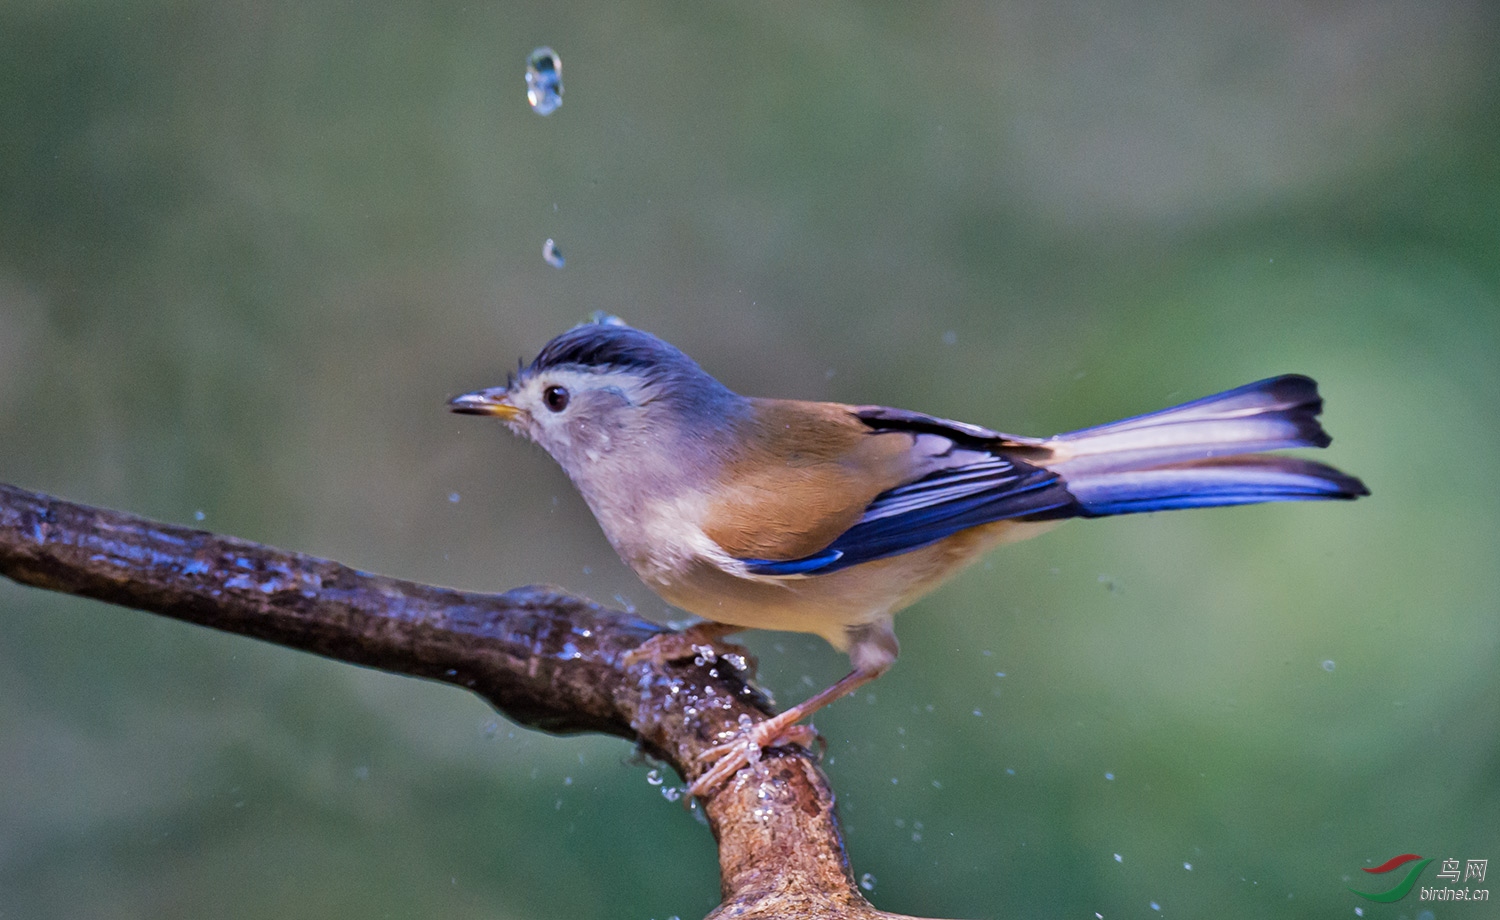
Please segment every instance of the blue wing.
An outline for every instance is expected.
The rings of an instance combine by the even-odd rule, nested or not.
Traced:
[[[964,451],[965,460],[877,495],[858,521],[820,552],[794,560],[741,560],[752,574],[779,576],[827,574],[844,568],[928,546],[962,530],[1000,520],[1041,514],[1075,503],[1054,472],[1005,456]]]
[[[1361,481],[1324,464],[1262,451],[1327,446],[1330,439],[1315,420],[1323,405],[1311,378],[1285,374],[1154,413],[1044,439],[1025,438],[908,411],[875,406],[855,407],[854,414],[876,431],[902,431],[945,447],[926,455],[937,468],[920,478],[877,495],[857,522],[820,552],[794,560],[741,559],[751,573],[774,576],[819,575],[930,545],[965,529],[1004,519],[1085,517],[1278,501],[1353,499],[1370,493]]]

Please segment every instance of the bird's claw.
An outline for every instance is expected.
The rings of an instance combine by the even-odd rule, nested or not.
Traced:
[[[778,724],[775,718],[757,724],[734,739],[708,749],[699,756],[702,761],[714,763],[709,769],[693,782],[688,791],[691,796],[705,798],[745,767],[759,762],[764,749],[797,745],[810,749],[814,741],[819,740],[816,730],[809,724]]]
[[[714,647],[714,643],[721,643],[721,648],[738,657],[742,661],[754,662],[747,651],[737,644],[722,642],[723,638],[738,629],[706,621],[679,632],[669,632],[659,633],[625,655],[624,664],[628,668],[645,662],[658,667],[673,662],[700,658],[707,662],[714,662],[719,652]]]

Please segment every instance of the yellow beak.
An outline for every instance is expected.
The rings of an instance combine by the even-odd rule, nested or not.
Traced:
[[[448,408],[455,413],[498,417],[505,421],[511,421],[521,416],[524,412],[508,401],[508,391],[502,386],[460,395],[448,401]]]

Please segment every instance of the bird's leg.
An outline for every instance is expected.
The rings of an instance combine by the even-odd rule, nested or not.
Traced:
[[[745,766],[758,761],[762,749],[793,744],[807,745],[818,736],[813,726],[798,724],[832,702],[851,694],[887,671],[896,658],[898,647],[889,619],[849,630],[850,654],[855,669],[836,683],[799,704],[767,720],[757,723],[739,737],[703,752],[702,758],[715,763],[688,788],[690,795],[704,797]]]

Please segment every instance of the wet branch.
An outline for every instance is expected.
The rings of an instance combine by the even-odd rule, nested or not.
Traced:
[[[702,772],[698,755],[741,728],[741,718],[760,721],[771,713],[763,698],[723,656],[709,662],[626,662],[627,654],[664,630],[656,625],[545,586],[522,587],[497,595],[468,593],[360,572],[335,562],[197,530],[67,502],[0,483],[0,574],[25,585],[88,597],[395,673],[448,682],[473,691],[514,721],[549,732],[604,732],[632,740],[691,782]],[[851,876],[826,778],[805,751],[776,751],[740,774],[703,804],[719,850],[723,903],[709,917],[892,918],[867,903]]]

